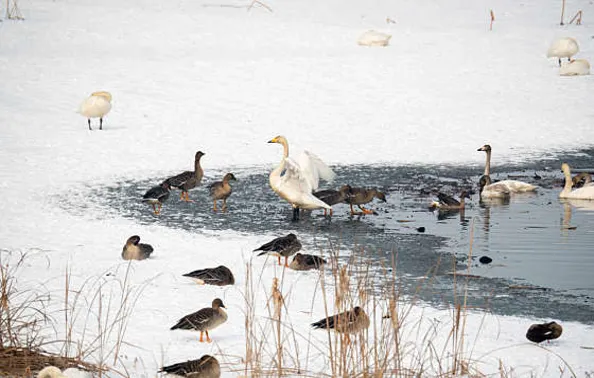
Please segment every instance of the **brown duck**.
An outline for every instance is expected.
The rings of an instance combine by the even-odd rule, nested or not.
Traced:
[[[222,181],[218,181],[214,183],[209,186],[209,193],[213,200],[213,210],[217,212],[217,200],[222,200],[223,202],[222,211],[226,211],[227,207],[226,201],[228,197],[232,194],[232,188],[229,183],[230,180],[236,181],[237,180],[232,173],[228,173],[224,176]]]
[[[348,185],[344,185],[338,190],[323,190],[315,192],[312,194],[330,206],[332,206],[341,203],[346,203],[346,199],[347,199],[352,188]],[[327,214],[327,209],[324,208],[324,216],[328,215]],[[333,211],[334,210],[330,209],[330,216],[333,216]]]
[[[346,201],[350,206],[351,211],[351,215],[370,214],[377,214],[372,210],[366,209],[360,205],[366,204],[370,202],[375,198],[377,198],[386,203],[386,197],[384,193],[379,191],[374,188],[370,189],[364,188],[351,188],[347,197]],[[362,212],[355,212],[353,209],[353,205],[357,205]]]
[[[534,324],[530,326],[526,334],[526,338],[532,342],[539,343],[546,340],[550,340],[558,338],[561,336],[563,330],[561,325],[553,321],[553,322],[538,324]]]
[[[197,283],[202,285],[206,284],[218,286],[235,285],[234,277],[230,269],[222,265],[215,268],[207,268],[193,271],[182,276],[188,277],[194,279]]]
[[[223,308],[226,308],[221,299],[217,298],[214,299],[210,308],[204,308],[196,312],[185,316],[178,321],[175,325],[170,328],[172,330],[179,329],[200,331],[200,342],[204,342],[203,338],[203,334],[206,333],[206,342],[210,342],[212,341],[209,336],[208,331],[217,327],[227,321],[227,315]]]
[[[332,329],[339,333],[345,334],[347,338],[347,341],[350,341],[349,334],[356,334],[369,327],[370,323],[369,317],[361,307],[357,306],[352,309],[320,320],[310,325],[317,329]]]
[[[122,254],[122,258],[125,260],[143,260],[149,258],[154,249],[150,244],[139,243],[141,238],[137,235],[129,237],[123,249]]]
[[[188,361],[165,366],[159,370],[163,372],[189,378],[220,378],[220,366],[218,361],[215,357],[208,355],[203,355],[200,359]]]
[[[327,263],[327,261],[321,257],[313,255],[297,253],[288,267],[294,270],[304,270],[319,269],[322,265]]]
[[[198,151],[195,155],[194,171],[186,171],[174,176],[167,179],[164,181],[167,183],[173,188],[181,190],[180,199],[189,202],[194,202],[189,199],[189,190],[193,189],[201,182],[204,173],[201,167],[200,163],[201,157],[205,155],[202,151]]]
[[[264,251],[258,254],[258,256],[266,254],[272,254],[278,256],[278,264],[281,265],[281,256],[285,257],[285,267],[289,267],[288,262],[288,257],[296,253],[302,248],[302,244],[300,242],[297,238],[295,234],[291,233],[287,235],[282,237],[276,238],[254,250],[254,251]]]

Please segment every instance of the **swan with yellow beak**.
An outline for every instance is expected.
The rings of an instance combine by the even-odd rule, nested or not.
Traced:
[[[288,140],[283,136],[278,136],[267,142],[270,143],[277,143],[283,145],[283,156],[279,165],[270,173],[269,180],[271,188],[282,198],[291,204],[293,208],[293,220],[298,220],[299,216],[299,209],[305,209],[310,210],[322,208],[330,210],[331,207],[313,195],[313,191],[318,189],[320,179],[330,182],[335,177],[335,173],[318,157],[310,152],[304,151],[296,161],[289,156]]]

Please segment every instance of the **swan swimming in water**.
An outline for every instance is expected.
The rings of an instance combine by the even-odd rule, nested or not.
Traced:
[[[481,199],[509,199],[510,195],[510,191],[508,187],[500,182],[492,183],[491,179],[489,175],[484,175],[479,179],[480,195]]]
[[[524,182],[516,180],[502,180],[490,185],[505,185],[510,193],[518,193],[531,192],[536,191],[538,187],[534,185]],[[492,150],[490,145],[485,145],[480,148],[476,151],[482,151],[486,152],[486,161],[484,173],[484,176],[490,176],[490,170],[491,152]]]
[[[102,130],[102,126],[103,118],[111,109],[111,103],[112,97],[110,93],[105,91],[93,92],[80,106],[79,109],[79,113],[86,117],[88,120],[88,124],[89,130],[92,130],[91,125],[91,118],[100,118],[100,130]]]
[[[278,167],[271,172],[269,178],[269,182],[272,189],[282,198],[291,204],[293,208],[293,220],[299,219],[299,209],[306,209],[311,210],[321,208],[331,210],[331,206],[327,204],[313,195],[313,191],[318,189],[320,178],[329,182],[333,180],[335,174],[320,158],[313,154],[305,151],[301,154],[297,161],[289,157],[289,149],[287,139],[283,136],[277,136],[267,143],[277,143],[283,145],[283,157]]]
[[[565,178],[565,184],[563,189],[559,195],[560,198],[590,200],[594,200],[594,185],[586,185],[580,188],[576,189],[572,191],[572,181],[570,169],[569,165],[567,163],[563,163],[561,167]]]
[[[571,37],[564,37],[556,40],[551,44],[547,52],[547,58],[556,57],[559,59],[559,66],[561,66],[561,58],[568,58],[569,61],[573,56],[579,52],[579,46],[577,40]]]

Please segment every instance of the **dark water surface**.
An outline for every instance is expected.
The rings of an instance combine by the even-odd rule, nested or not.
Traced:
[[[94,203],[116,210],[119,215],[146,224],[155,224],[211,234],[223,233],[230,230],[252,234],[273,232],[279,235],[294,232],[300,236],[305,250],[314,253],[327,249],[329,243],[340,247],[342,255],[363,248],[365,255],[374,262],[373,266],[392,265],[392,253],[397,253],[397,277],[404,292],[435,304],[452,303],[454,291],[453,271],[470,273],[469,277],[458,277],[458,282],[469,282],[468,300],[470,305],[488,309],[497,314],[533,316],[594,323],[594,201],[562,202],[557,197],[562,185],[560,158],[576,168],[590,168],[594,166],[594,150],[585,150],[552,160],[544,159],[522,165],[493,167],[495,179],[514,178],[539,185],[537,194],[516,195],[509,203],[479,203],[478,193],[474,193],[464,212],[441,213],[429,211],[428,207],[437,190],[457,195],[461,188],[475,188],[483,167],[431,166],[337,166],[334,188],[346,183],[356,186],[376,187],[385,192],[388,199],[387,204],[376,201],[370,206],[379,214],[350,217],[347,204],[335,206],[333,218],[325,218],[322,211],[305,212],[299,222],[291,222],[291,207],[268,187],[268,174],[260,169],[255,173],[245,169],[233,171],[237,177],[227,213],[214,213],[206,188],[207,184],[220,178],[224,172],[208,172],[202,186],[189,193],[196,203],[180,202],[178,193],[173,191],[160,216],[153,215],[150,207],[140,201],[145,191],[166,177],[157,177],[120,182],[105,187],[92,187],[89,197]],[[480,256],[489,256],[494,261],[486,266],[478,262]],[[431,279],[418,291],[421,279],[431,272]],[[425,232],[416,231],[418,227],[425,227]],[[468,257],[472,240],[472,255]]]

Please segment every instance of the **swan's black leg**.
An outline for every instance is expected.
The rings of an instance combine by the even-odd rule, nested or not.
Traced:
[[[90,130],[92,130],[91,125],[91,121],[89,117],[88,122],[89,131]]]
[[[293,211],[293,216],[292,221],[297,221],[299,220],[299,216],[300,210],[299,208],[294,208]]]
[[[561,58],[559,58],[559,65],[561,68]]]
[[[100,118],[100,130],[102,130],[102,118]]]

